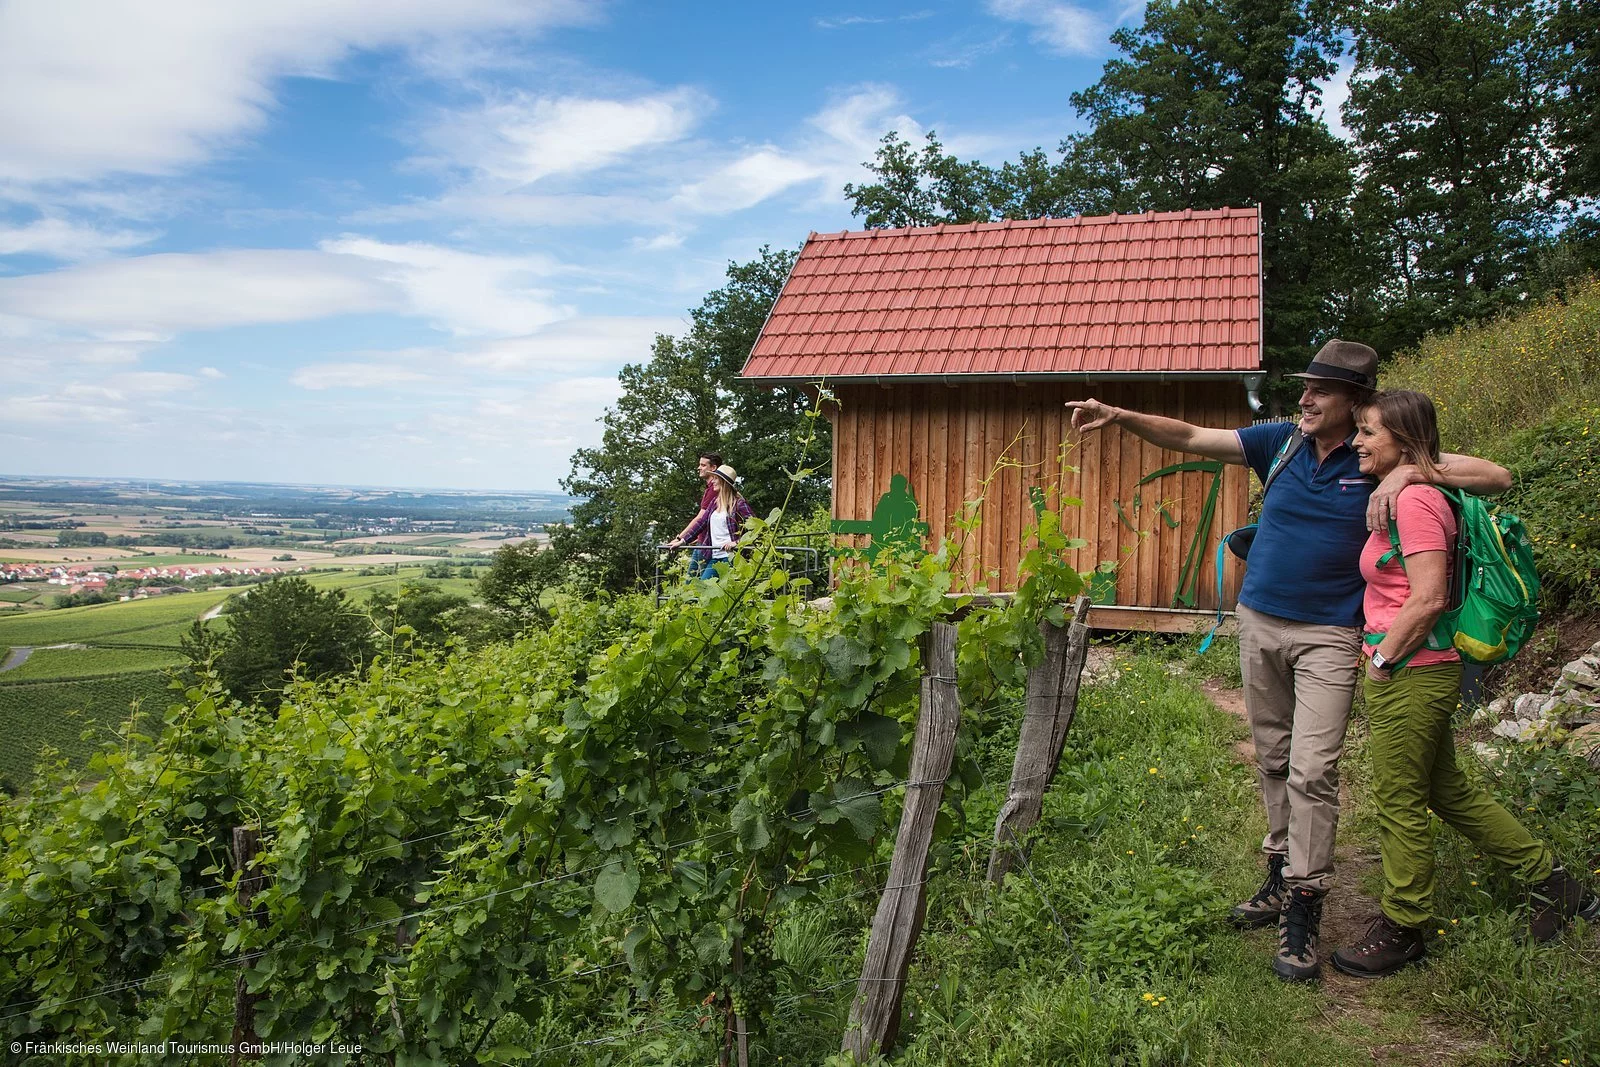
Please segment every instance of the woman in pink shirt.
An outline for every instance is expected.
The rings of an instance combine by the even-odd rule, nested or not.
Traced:
[[[1453,648],[1436,648],[1429,635],[1446,607],[1457,521],[1449,502],[1435,486],[1415,483],[1400,494],[1395,519],[1401,552],[1393,552],[1388,531],[1372,533],[1359,560],[1366,585],[1364,604],[1367,661],[1365,685],[1373,795],[1377,807],[1385,887],[1381,912],[1360,942],[1336,952],[1331,961],[1342,973],[1369,978],[1383,977],[1425,956],[1423,929],[1433,921],[1434,861],[1430,810],[1467,837],[1481,853],[1505,866],[1527,889],[1531,907],[1530,933],[1537,940],[1553,939],[1570,919],[1600,917],[1600,902],[1554,861],[1554,856],[1482,788],[1472,785],[1457,764],[1450,720],[1459,703],[1461,660]],[[1429,476],[1441,460],[1436,415],[1430,398],[1415,391],[1386,391],[1366,398],[1357,410],[1355,447],[1362,473],[1380,479],[1402,464],[1413,464]]]

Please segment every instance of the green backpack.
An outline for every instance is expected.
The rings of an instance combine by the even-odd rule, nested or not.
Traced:
[[[1459,525],[1451,556],[1453,567],[1449,604],[1423,645],[1432,650],[1455,649],[1465,661],[1491,665],[1513,657],[1531,633],[1538,619],[1537,602],[1540,588],[1529,537],[1520,518],[1505,511],[1491,510],[1481,498],[1453,488],[1437,486],[1451,504]],[[1396,558],[1405,567],[1397,525],[1392,517],[1388,525],[1391,550],[1378,560],[1379,567]],[[1368,635],[1367,643],[1376,644],[1383,635]],[[1410,658],[1409,654],[1397,663],[1397,668]]]

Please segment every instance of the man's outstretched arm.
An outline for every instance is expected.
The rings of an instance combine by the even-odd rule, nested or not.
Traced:
[[[1202,427],[1178,420],[1110,406],[1092,398],[1084,401],[1065,402],[1065,407],[1071,411],[1072,427],[1083,433],[1114,424],[1159,447],[1196,454],[1229,463],[1244,464],[1245,456],[1234,430]]]
[[[1419,468],[1410,464],[1402,464],[1391,471],[1373,491],[1369,500],[1366,522],[1370,531],[1385,531],[1392,517],[1401,491],[1411,484],[1426,483],[1447,486],[1482,496],[1498,495],[1512,487],[1512,477],[1507,469],[1490,461],[1471,456],[1443,453],[1432,478],[1425,477]]]
[[[679,547],[691,537],[697,535],[700,529],[708,519],[709,511],[702,508],[680,534],[669,543],[673,547]]]

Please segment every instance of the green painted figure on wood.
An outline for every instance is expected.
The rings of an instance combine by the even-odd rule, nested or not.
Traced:
[[[931,527],[919,518],[919,506],[904,475],[894,474],[888,491],[881,496],[874,509],[871,520],[833,520],[830,527],[834,533],[868,535],[873,539],[864,551],[868,559],[874,559],[879,548],[885,545],[921,550]]]

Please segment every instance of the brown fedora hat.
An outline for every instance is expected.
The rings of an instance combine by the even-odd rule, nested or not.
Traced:
[[[1356,342],[1334,339],[1327,342],[1315,355],[1306,372],[1288,375],[1292,377],[1343,381],[1368,390],[1376,390],[1378,358],[1377,353],[1369,346]]]

